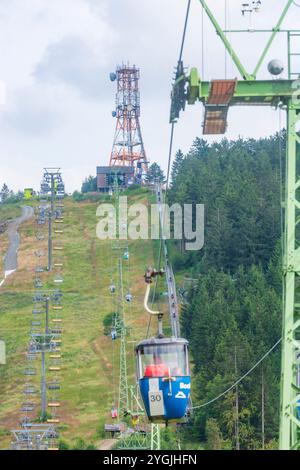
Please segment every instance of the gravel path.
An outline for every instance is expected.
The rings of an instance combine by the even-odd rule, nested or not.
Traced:
[[[8,228],[7,233],[9,241],[9,246],[6,255],[4,259],[4,266],[5,278],[14,272],[17,268],[17,254],[20,243],[20,237],[18,231],[19,226],[24,222],[33,217],[34,211],[32,207],[26,206],[22,206],[22,215],[10,222]],[[0,286],[2,285],[4,281],[0,282]]]
[[[106,439],[102,441],[101,440],[100,446],[99,444],[98,450],[108,450],[112,449],[112,447],[116,444],[117,440],[118,439]]]

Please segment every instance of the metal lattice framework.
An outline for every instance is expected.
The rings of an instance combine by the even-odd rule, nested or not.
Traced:
[[[205,106],[204,132],[208,134],[219,134],[225,132],[227,125],[227,115],[231,106],[241,105],[270,106],[279,107],[287,111],[287,144],[285,194],[284,206],[285,212],[284,254],[283,261],[283,318],[280,425],[280,450],[300,449],[300,422],[299,418],[300,386],[299,362],[300,352],[300,254],[300,181],[299,177],[300,159],[300,71],[292,70],[292,58],[299,54],[291,51],[291,37],[300,35],[298,30],[289,31],[281,29],[282,23],[293,4],[293,0],[283,2],[283,11],[276,25],[270,32],[270,37],[252,74],[248,72],[237,55],[205,0],[199,0],[227,51],[244,80],[215,80],[211,82],[202,81],[196,68],[192,68],[188,76],[185,72],[182,62],[178,64],[175,82],[173,87],[170,122],[175,123],[181,111],[185,109],[186,103],[194,105],[198,100]],[[282,32],[287,33],[288,79],[257,80],[257,75],[277,34]]]
[[[120,317],[121,322],[120,329],[120,357],[119,380],[119,390],[118,407],[119,413],[125,414],[128,412],[129,406],[128,382],[127,371],[126,337],[127,335],[125,319],[124,302],[123,279],[122,261],[119,257],[118,266],[118,313]]]
[[[41,183],[41,195],[43,195],[49,203],[44,207],[45,216],[48,220],[48,271],[53,270],[53,250],[60,251],[64,248],[58,244],[53,247],[53,223],[63,223],[63,207],[62,200],[65,194],[65,189],[60,168],[45,168],[44,170],[43,179]]]
[[[300,103],[293,103],[293,100],[289,100],[287,106],[287,135],[288,143],[285,210],[285,239],[284,243],[285,249],[283,263],[284,289],[283,307],[284,311],[283,318],[283,343],[282,350],[281,411],[280,446],[283,450],[300,448],[300,424],[298,408],[300,397],[299,364],[300,348],[300,235],[299,229],[300,213],[300,180],[298,174],[300,155],[300,137],[299,133],[300,115]]]
[[[18,450],[58,450],[57,442],[58,432],[56,427],[60,421],[58,414],[60,406],[59,395],[60,387],[62,316],[62,293],[59,287],[63,280],[61,273],[63,265],[61,257],[57,259],[56,252],[60,253],[63,247],[53,236],[60,237],[63,233],[62,225],[63,221],[63,210],[64,186],[60,169],[44,169],[41,187],[40,199],[36,217],[36,235],[37,243],[42,244],[47,243],[48,259],[47,269],[43,263],[45,255],[44,247],[37,247],[35,254],[37,261],[35,271],[33,303],[30,339],[26,356],[27,364],[24,370],[26,381],[23,390],[24,400],[21,406],[21,428],[12,431],[15,440],[11,444],[11,448]],[[47,291],[42,289],[50,271],[54,279],[55,289]],[[40,358],[40,370],[34,363]],[[40,393],[40,411],[36,407]],[[48,237],[44,234],[48,221]],[[40,388],[35,382],[40,380]],[[36,422],[37,417],[41,423]],[[59,223],[58,229],[55,223]]]
[[[135,168],[135,173],[136,177],[141,179],[144,173],[147,172],[148,165],[140,125],[140,95],[139,88],[140,70],[134,66],[123,65],[116,68],[116,72],[110,75],[112,81],[117,81],[116,109],[112,114],[117,120],[115,133],[112,151],[110,157],[110,166],[130,166]]]
[[[25,423],[22,429],[14,430],[11,431],[15,439],[11,446],[11,450],[50,450],[55,448],[55,443],[58,437],[57,432],[53,425],[45,424]]]
[[[150,446],[151,450],[159,450],[161,449],[160,434],[160,426],[161,425],[152,423],[151,426],[151,441]]]

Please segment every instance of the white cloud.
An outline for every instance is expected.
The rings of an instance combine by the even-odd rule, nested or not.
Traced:
[[[108,163],[116,121],[110,116],[115,102],[115,85],[109,82],[108,75],[117,64],[127,60],[141,67],[141,122],[147,154],[151,161],[157,161],[166,167],[169,135],[169,99],[172,72],[178,56],[186,4],[183,0],[86,0],[0,0],[0,46],[1,66],[0,79],[7,84],[7,105],[0,107],[0,183],[5,180],[16,189],[26,186],[38,185],[43,166],[60,165],[66,172],[68,191],[77,188],[88,173],[94,173],[96,165]],[[205,58],[201,57],[201,8],[198,0],[193,0],[183,62],[188,66],[197,66],[201,71],[203,64],[206,79],[224,77],[224,49],[208,20],[204,21],[204,43]],[[278,123],[274,110],[230,109],[228,135],[232,137],[268,134],[277,130]],[[189,106],[176,127],[175,146],[187,151],[194,137],[201,134],[202,106]],[[263,35],[257,37],[233,36],[233,44],[251,71],[267,37]],[[256,17],[257,27],[272,27],[283,5],[284,1],[264,0],[262,13]],[[231,12],[228,22],[229,27],[248,27],[248,22],[240,16],[240,0],[230,0]],[[285,55],[284,36],[277,40],[264,62],[260,77],[267,77],[266,64],[271,58]],[[300,15],[300,9],[294,7],[284,26],[298,27]],[[223,25],[224,21],[219,0],[208,0]],[[237,71],[231,64],[228,68],[228,77],[236,77]]]
[[[7,90],[6,83],[4,81],[0,81],[0,106],[4,106],[6,104],[7,98]]]
[[[37,85],[21,89],[14,93],[13,97],[7,106],[0,115],[0,125],[7,134],[8,137],[17,132],[34,135],[37,137],[44,137],[57,126],[61,118],[58,102],[52,103],[52,94]]]
[[[77,89],[84,97],[97,98],[103,97],[103,86],[101,82],[105,61],[100,53],[92,48],[86,41],[78,36],[71,35],[65,37],[59,41],[48,46],[41,62],[36,65],[34,75],[37,80],[47,83],[64,83]]]

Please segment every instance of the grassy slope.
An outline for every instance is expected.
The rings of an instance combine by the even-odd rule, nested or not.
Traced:
[[[64,293],[63,326],[64,331],[62,349],[63,356],[61,377],[62,387],[61,398],[62,438],[70,443],[80,436],[88,443],[99,441],[105,420],[109,419],[110,409],[113,399],[113,381],[117,382],[118,351],[115,350],[115,367],[112,366],[112,342],[103,335],[102,321],[113,309],[108,288],[113,268],[116,283],[117,252],[112,249],[112,241],[100,241],[96,236],[96,213],[97,203],[76,203],[66,200],[66,226],[62,240],[65,247],[64,252],[65,260],[63,289]],[[36,260],[33,254],[36,249],[33,222],[28,222],[21,227],[22,244],[19,253],[19,271],[9,279],[0,291],[0,335],[7,341],[7,366],[0,367],[0,448],[6,448],[10,440],[8,430],[17,425],[19,417],[19,409],[22,398],[22,387],[26,378],[22,375],[25,363],[24,353],[28,339],[28,334],[31,318],[33,282],[33,271]],[[131,286],[134,299],[126,313],[131,332],[128,342],[128,360],[131,378],[134,374],[133,353],[134,343],[145,336],[148,319],[143,310],[144,281],[143,274],[146,266],[153,263],[153,246],[151,241],[129,241],[130,263],[124,262],[124,276],[125,286]],[[134,202],[145,202],[147,195],[134,195]],[[53,282],[48,282],[46,286],[54,288]]]
[[[19,203],[9,203],[5,204],[0,204],[0,222],[4,222],[19,216],[21,213],[21,211]]]

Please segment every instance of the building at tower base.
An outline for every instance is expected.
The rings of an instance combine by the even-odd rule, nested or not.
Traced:
[[[135,179],[135,171],[134,167],[130,166],[112,166],[114,167],[106,166],[97,166],[97,191],[102,192],[108,192],[113,189],[117,182],[117,184],[119,189],[125,189],[129,187],[136,182]]]

